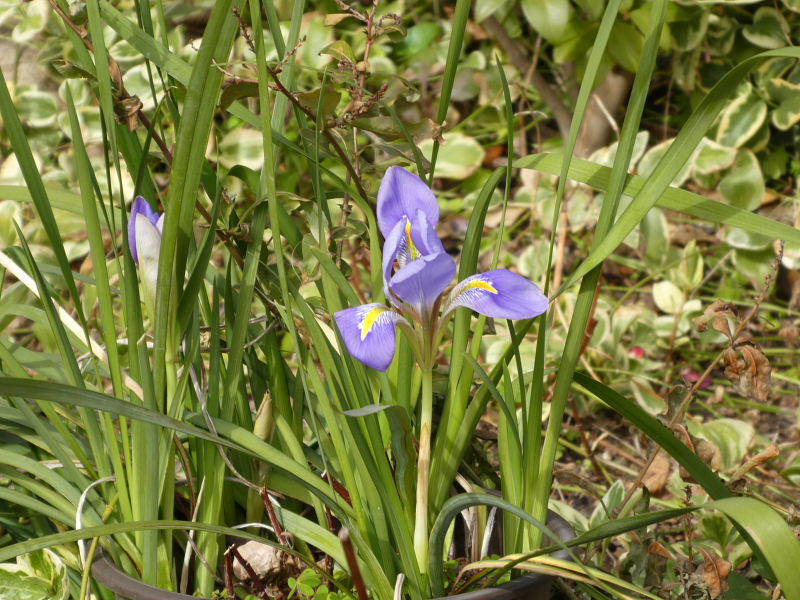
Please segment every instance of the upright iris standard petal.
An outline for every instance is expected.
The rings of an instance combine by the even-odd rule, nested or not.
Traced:
[[[405,218],[413,220],[419,209],[426,215],[428,222],[435,226],[439,218],[439,208],[434,194],[420,177],[400,167],[390,167],[386,172],[383,178],[379,189],[377,201],[377,217],[379,228],[386,239],[397,223]]]
[[[484,315],[495,318],[516,319],[532,318],[546,312],[549,302],[547,298],[536,285],[523,277],[505,269],[499,269],[467,277],[451,291],[451,298],[444,313],[447,313],[460,306],[464,306]]]
[[[395,273],[389,282],[389,287],[399,298],[413,307],[421,314],[429,313],[436,300],[450,283],[455,275],[456,267],[452,257],[445,253],[437,253],[424,256],[410,262]]]
[[[380,371],[384,371],[389,367],[395,353],[396,341],[396,326],[398,322],[404,321],[403,317],[383,304],[373,303],[342,310],[336,313],[334,317],[348,351],[358,360],[368,366]]]
[[[163,216],[152,210],[148,202],[141,196],[137,196],[134,201],[128,222],[128,238],[130,250],[135,263],[139,265],[139,257],[137,249],[137,217],[141,215],[152,225],[158,227],[159,235],[163,224]],[[161,227],[157,224],[161,222]]]

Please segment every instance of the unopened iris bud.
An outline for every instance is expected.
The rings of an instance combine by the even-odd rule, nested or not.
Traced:
[[[144,298],[147,306],[152,311],[155,305],[156,288],[164,215],[153,211],[148,202],[142,196],[137,196],[133,204],[128,224],[128,238],[131,254],[138,268],[140,281],[142,285]]]

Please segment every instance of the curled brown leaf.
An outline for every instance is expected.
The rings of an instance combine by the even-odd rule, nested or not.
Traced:
[[[739,337],[734,345],[723,353],[726,366],[725,373],[736,385],[739,392],[750,399],[761,402],[765,402],[769,396],[771,380],[771,367],[769,361],[755,341],[746,337]]]
[[[705,561],[703,565],[703,580],[705,584],[710,598],[714,600],[719,597],[729,589],[727,578],[731,570],[731,563],[712,553],[699,546],[699,551],[703,554]]]

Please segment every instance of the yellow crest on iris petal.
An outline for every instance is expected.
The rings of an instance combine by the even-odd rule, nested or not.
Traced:
[[[497,289],[488,281],[483,279],[477,278],[471,281],[465,285],[461,291],[464,292],[473,289],[481,289],[489,292],[494,294],[498,293]]]
[[[386,307],[376,306],[365,312],[359,324],[361,332],[360,333],[360,338],[362,342],[369,333],[380,315],[388,310]]]
[[[416,247],[413,241],[412,236],[412,225],[410,220],[406,219],[405,230],[407,241],[407,246],[411,260],[414,260],[422,255],[421,254]]]

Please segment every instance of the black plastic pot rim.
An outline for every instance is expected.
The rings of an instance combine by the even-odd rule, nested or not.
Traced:
[[[119,600],[185,600],[190,599],[199,600],[195,597],[165,590],[145,583],[128,575],[119,569],[107,555],[101,550],[98,551],[92,564],[92,575],[94,579],[115,593]]]
[[[530,573],[516,578],[502,585],[435,599],[432,600],[549,600],[551,587],[556,576],[540,573]],[[566,520],[556,513],[549,511],[547,522],[548,527],[563,541],[569,541],[575,537],[575,532]],[[558,558],[569,559],[568,551],[562,549],[552,555]]]

